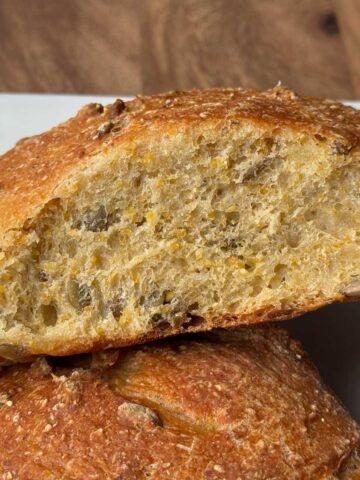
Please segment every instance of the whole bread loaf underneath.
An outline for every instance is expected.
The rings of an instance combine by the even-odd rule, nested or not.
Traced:
[[[268,91],[225,89],[169,93],[152,97],[141,97],[125,104],[120,99],[106,108],[98,104],[85,106],[76,117],[44,134],[23,140],[0,158],[0,356],[15,360],[25,359],[32,354],[61,355],[135,343],[177,333],[291,317],[331,302],[359,296],[360,251],[360,112],[332,101],[313,98],[300,98],[287,89],[277,87]]]
[[[57,359],[57,366],[39,358],[34,364],[3,368],[0,378],[0,479],[73,480],[95,479],[102,480],[166,480],[328,480],[340,479],[355,480],[360,473],[358,459],[354,450],[359,440],[359,428],[325,385],[297,342],[290,340],[285,331],[265,326],[248,326],[237,331],[188,336],[131,348],[72,358]]]

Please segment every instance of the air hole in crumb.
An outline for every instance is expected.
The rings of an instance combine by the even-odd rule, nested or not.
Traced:
[[[163,296],[163,304],[173,304],[177,302],[177,299],[175,293],[171,290],[165,290]]]
[[[143,178],[142,175],[137,176],[134,180],[134,185],[135,187],[139,187],[142,183],[143,182]]]
[[[225,185],[219,185],[216,190],[216,197],[220,198],[224,196],[225,195],[227,190],[227,186]]]
[[[274,289],[278,287],[285,281],[287,270],[287,265],[279,263],[275,266],[274,271],[274,275],[271,279],[269,285],[270,288]]]
[[[55,326],[57,322],[58,316],[58,314],[56,306],[52,304],[47,304],[49,305],[42,304],[40,307],[40,314],[42,317],[46,326]]]
[[[152,315],[151,320],[152,325],[156,328],[162,330],[168,328],[171,322],[169,320],[166,315],[159,313],[155,313],[157,314]]]
[[[116,302],[111,304],[110,309],[115,319],[119,319],[123,311],[123,307],[122,303],[118,302]]]
[[[194,314],[188,312],[186,315],[186,321],[184,324],[183,328],[186,329],[191,327],[195,327],[203,325],[206,321],[204,317]]]
[[[123,297],[122,292],[121,294],[120,292],[119,297],[115,298],[109,303],[109,307],[115,319],[119,319],[122,314],[126,304],[125,300]]]
[[[238,224],[240,217],[240,216],[239,212],[235,211],[233,212],[227,212],[226,215],[226,223],[231,226],[234,226]]]

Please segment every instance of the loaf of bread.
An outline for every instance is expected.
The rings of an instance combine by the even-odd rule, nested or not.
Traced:
[[[225,89],[169,93],[151,97],[141,97],[125,104],[120,100],[107,107],[96,104],[85,106],[76,117],[44,134],[23,140],[0,158],[0,356],[13,360],[24,360],[33,354],[63,355],[136,343],[181,332],[223,327],[291,317],[331,302],[360,296],[360,112],[332,101],[313,98],[300,98],[287,89],[277,87],[268,91]]]
[[[188,335],[141,346],[73,358],[57,359],[55,365],[44,359],[37,359],[33,364],[3,368],[0,378],[0,479],[77,480],[126,480],[152,479],[157,480],[306,480],[355,479],[360,472],[355,453],[350,457],[360,437],[359,428],[333,395],[328,391],[298,343],[290,339],[285,331],[265,326],[247,326],[233,332]]]

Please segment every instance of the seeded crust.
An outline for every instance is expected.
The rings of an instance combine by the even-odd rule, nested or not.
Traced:
[[[187,336],[137,347],[63,359],[63,364],[51,365],[46,359],[38,359],[32,365],[3,368],[0,378],[0,478],[25,479],[111,479],[202,480],[206,479],[279,480],[309,479],[314,480],[356,479],[359,472],[355,456],[346,463],[359,438],[359,428],[333,395],[326,388],[298,342],[292,341],[284,330],[257,326],[241,328],[237,331]]]
[[[64,355],[133,344],[180,333],[290,318],[333,302],[359,297],[360,247],[359,243],[360,225],[357,191],[360,136],[360,112],[332,101],[313,98],[300,98],[288,89],[276,87],[267,91],[235,89],[218,89],[172,92],[152,97],[140,97],[125,104],[120,100],[109,106],[88,105],[69,121],[41,135],[22,140],[0,159],[0,355],[9,361],[24,361],[38,354]],[[180,157],[193,142],[198,142],[195,149],[206,164],[202,174],[215,169],[206,181],[218,183],[220,190],[234,171],[221,169],[227,146],[239,140],[240,133],[251,141],[244,151],[251,158],[253,148],[257,156],[242,174],[240,185],[251,198],[252,189],[269,189],[269,193],[255,193],[249,205],[223,208],[215,197],[215,215],[221,215],[217,229],[205,248],[194,249],[193,233],[200,225],[202,206],[194,207],[195,223],[182,233],[182,215],[170,236],[161,237],[161,229],[166,223],[165,214],[174,216],[189,199],[182,200],[180,190],[171,194],[174,198],[179,195],[179,206],[164,213],[164,219],[143,207],[156,190],[149,190],[143,206],[132,209],[122,204],[120,221],[118,205],[109,213],[100,203],[109,190],[115,191],[110,202],[134,183],[134,196],[141,204],[141,182],[152,182],[152,175],[161,180],[161,173],[175,164],[177,148]],[[306,203],[292,206],[283,226],[280,213],[273,226],[258,206],[280,185],[281,178],[273,181],[272,175],[281,170],[284,159],[276,149],[282,141],[293,148],[301,146],[314,178],[319,174],[324,185],[331,184],[329,202],[342,188],[347,196],[345,203],[334,199],[331,208],[346,208],[330,220],[326,202],[321,203],[320,211],[306,211]],[[250,208],[256,209],[259,220],[252,232],[265,232],[262,246],[270,245],[276,230],[301,266],[308,262],[312,271],[299,274],[300,266],[290,265],[282,243],[276,251],[262,254],[260,262],[255,258],[259,248],[247,233],[244,240],[255,247],[247,258],[239,243],[239,232],[233,239],[227,230],[240,225]],[[296,243],[302,234],[302,225],[291,217],[301,207],[304,211],[306,228],[315,224],[311,237],[318,246],[308,245],[308,252]],[[119,254],[136,244],[137,230],[144,237],[144,246],[138,248],[134,257],[129,252],[125,269]],[[129,168],[129,176],[117,188],[115,173],[117,168]],[[181,182],[189,161],[184,153],[183,171],[180,161],[176,181]],[[290,195],[303,183],[301,179],[282,188]],[[316,197],[317,181],[307,180],[306,188],[312,188],[310,199]],[[111,177],[109,185],[96,183],[107,174]],[[92,203],[97,207],[97,217],[87,210]],[[223,158],[212,152],[221,144]],[[170,273],[160,278],[155,277],[161,269]],[[169,268],[185,262],[175,273]],[[136,260],[149,252],[155,257]],[[199,161],[191,157],[189,169]],[[195,259],[205,250],[205,260]],[[230,161],[247,163],[242,157]],[[139,167],[142,173],[136,178],[135,169]],[[112,234],[119,224],[118,237]],[[163,182],[171,181],[171,171]],[[155,253],[158,245],[165,253]],[[299,231],[292,232],[293,225],[299,226]],[[225,242],[217,244],[222,234]],[[200,184],[191,191],[199,192]],[[217,273],[224,266],[225,273]]]

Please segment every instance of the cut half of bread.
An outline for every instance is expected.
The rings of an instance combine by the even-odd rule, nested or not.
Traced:
[[[55,365],[39,358],[33,365],[4,368],[0,374],[0,478],[18,480],[37,479],[81,480],[85,479],[128,480],[150,479],[157,480],[285,480],[355,480],[359,471],[355,455],[348,459],[359,440],[359,428],[333,395],[325,386],[298,343],[290,339],[284,330],[260,326],[247,326],[236,332],[220,332],[204,336],[195,335],[129,348],[74,358],[57,359]]]
[[[0,356],[20,360],[32,354],[60,355],[134,343],[186,331],[203,330],[291,317],[331,302],[359,296],[360,250],[360,112],[332,101],[313,98],[300,98],[287,89],[277,87],[268,91],[225,89],[169,93],[151,97],[141,97],[125,104],[120,99],[106,108],[98,104],[85,106],[75,118],[41,135],[23,140],[0,158]]]

